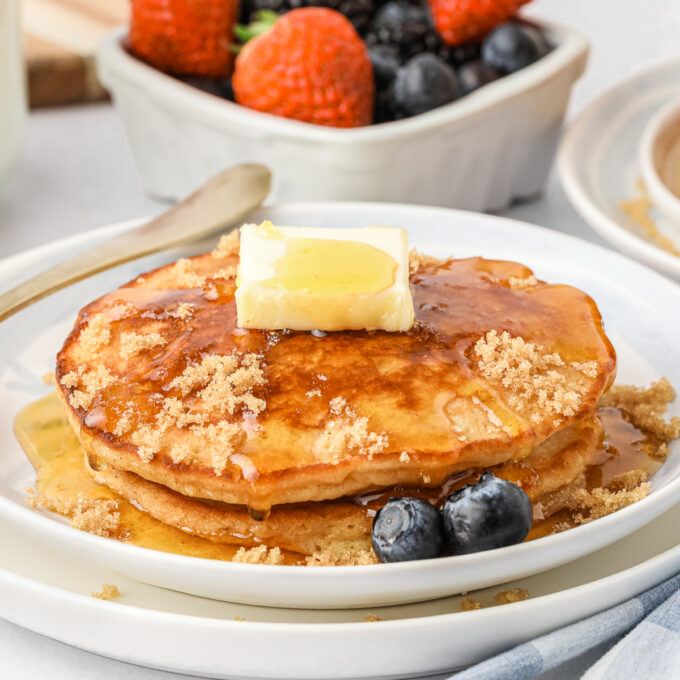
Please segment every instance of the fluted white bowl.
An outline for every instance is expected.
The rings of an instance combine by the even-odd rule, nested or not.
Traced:
[[[216,172],[239,162],[261,162],[274,170],[274,200],[363,200],[409,202],[477,210],[501,209],[515,199],[536,195],[543,187],[554,156],[572,86],[584,71],[588,52],[588,41],[576,31],[548,23],[540,25],[554,48],[548,55],[521,71],[494,82],[453,103],[411,119],[353,129],[339,129],[308,124],[250,110],[190,86],[139,61],[124,49],[125,28],[113,31],[101,43],[98,55],[99,80],[109,89],[118,108],[144,187],[152,196],[175,200],[190,193]]]

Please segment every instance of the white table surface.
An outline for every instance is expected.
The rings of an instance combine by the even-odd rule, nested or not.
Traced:
[[[44,110],[30,115],[21,152],[15,167],[0,188],[0,257],[98,226],[161,211],[165,206],[144,196],[116,114],[110,104]],[[575,26],[588,35],[593,43],[589,68],[575,90],[570,111],[571,117],[611,82],[650,60],[680,53],[680,4],[675,0],[536,0],[526,12]],[[0,677],[15,680],[43,679],[61,680],[85,678],[95,680],[169,680],[180,676],[131,666],[85,653],[0,620]],[[506,215],[560,230],[595,242],[602,243],[570,206],[554,175],[539,200],[510,208]],[[578,677],[598,653],[541,678],[544,680],[571,680]]]

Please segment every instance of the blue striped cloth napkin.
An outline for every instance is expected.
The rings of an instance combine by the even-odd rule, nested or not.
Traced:
[[[576,659],[596,647],[610,643],[615,645],[581,676],[583,680],[678,680],[680,676],[680,573],[674,577],[628,601],[591,617],[520,645],[452,676],[449,680],[528,680]]]

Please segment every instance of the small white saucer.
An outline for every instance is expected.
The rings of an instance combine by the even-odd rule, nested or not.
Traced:
[[[606,90],[581,113],[568,129],[562,141],[558,155],[558,169],[565,191],[576,209],[595,231],[624,253],[680,281],[680,258],[646,239],[641,230],[632,225],[630,219],[620,208],[620,202],[632,199],[639,195],[636,185],[642,177],[639,156],[639,146],[646,126],[659,109],[680,92],[680,58],[656,62],[632,74]],[[661,235],[669,237],[680,250],[680,229],[653,207],[649,214]]]

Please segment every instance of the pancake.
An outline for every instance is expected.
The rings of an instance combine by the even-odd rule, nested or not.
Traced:
[[[441,508],[447,495],[464,484],[475,482],[482,470],[472,470],[454,477],[442,487],[393,487],[377,493],[330,501],[301,503],[275,506],[264,521],[253,520],[246,507],[187,497],[132,473],[105,466],[90,458],[88,467],[94,479],[166,524],[215,542],[250,547],[265,545],[312,556],[317,553],[360,553],[371,549],[372,517],[390,496],[415,496],[425,498]],[[574,483],[582,483],[583,473],[602,441],[602,429],[599,418],[595,417],[566,428],[544,442],[521,463],[511,461],[490,469],[497,476],[519,484],[527,493],[534,504],[550,505],[552,514],[563,506],[553,500],[559,499],[561,490],[573,490]],[[565,503],[570,494],[562,494]]]
[[[57,358],[57,386],[75,432],[97,461],[121,473],[131,473],[183,495],[261,510],[284,504],[334,499],[396,485],[440,484],[456,472],[522,460],[549,438],[592,417],[598,398],[614,381],[616,355],[603,330],[600,315],[592,299],[573,287],[540,283],[524,265],[474,258],[441,262],[421,259],[411,278],[417,324],[407,333],[363,332],[317,333],[237,329],[234,297],[237,256],[230,246],[161,267],[100,298],[83,309]]]

